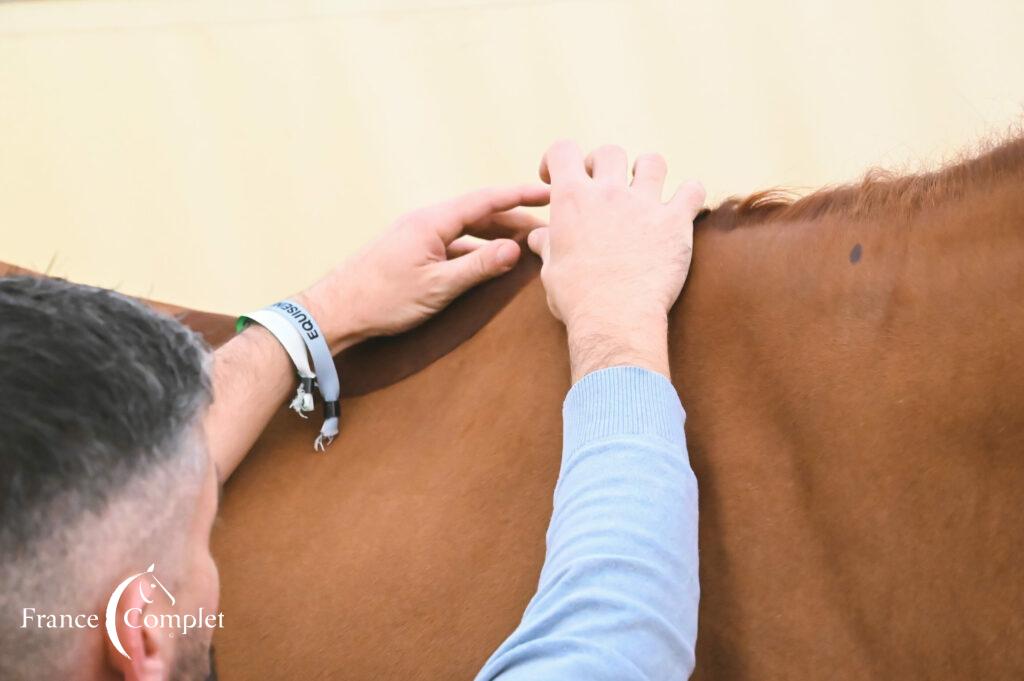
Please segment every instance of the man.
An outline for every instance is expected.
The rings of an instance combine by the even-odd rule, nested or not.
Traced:
[[[542,225],[518,208],[549,202],[549,189],[543,186],[488,189],[401,218],[393,229],[297,298],[315,316],[334,353],[375,334],[393,334],[415,326],[453,300],[459,293],[514,266],[521,253],[516,242],[506,238],[478,239],[495,233],[529,232],[529,247],[544,259],[542,278],[553,313],[567,325],[574,385],[564,403],[563,462],[539,587],[519,627],[480,671],[479,679],[677,679],[693,670],[697,611],[696,485],[684,449],[682,408],[668,379],[667,312],[680,292],[690,263],[692,221],[703,200],[703,189],[688,182],[666,203],[661,202],[666,163],[655,154],[638,157],[629,185],[626,152],[604,146],[586,159],[572,142],[552,145],[541,164],[541,177],[550,183],[550,227]],[[254,325],[216,351],[210,372],[207,353],[191,332],[112,292],[47,280],[0,279],[0,679],[204,679],[212,627],[181,634],[166,630],[176,614],[217,612],[218,576],[208,547],[221,482],[231,474],[294,385],[294,368],[271,333]]]

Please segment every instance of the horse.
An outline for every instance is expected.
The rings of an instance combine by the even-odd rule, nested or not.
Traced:
[[[1024,138],[1012,138],[938,171],[902,176],[870,171],[862,181],[796,198],[774,190],[727,201],[696,219],[692,271],[670,318],[671,375],[685,407],[688,449],[699,487],[700,605],[696,681],[759,679],[877,679],[1024,678],[1024,371]],[[560,405],[570,383],[564,328],[548,313],[536,258],[526,256],[512,273],[473,290],[426,324],[400,336],[373,339],[336,357],[344,393],[340,436],[324,454],[312,451],[316,425],[282,409],[227,484],[212,548],[221,570],[224,625],[215,638],[220,679],[470,679],[517,623],[537,584],[560,459]],[[216,346],[230,338],[235,326],[229,317],[164,306]]]

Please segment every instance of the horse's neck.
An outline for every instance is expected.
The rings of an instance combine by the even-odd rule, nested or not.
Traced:
[[[949,642],[1012,626],[1024,591],[1013,564],[1024,552],[1017,490],[1024,485],[1024,355],[1018,347],[1024,328],[1024,199],[1008,187],[987,189],[907,219],[849,220],[833,217],[806,223],[774,223],[698,231],[692,276],[671,321],[673,373],[687,412],[689,454],[700,484],[702,612],[698,655],[707,679],[730,674],[728,651],[743,650],[744,669],[754,674],[795,664],[794,676],[812,676],[826,658],[852,660],[851,676],[868,677],[873,665],[899,676],[905,662],[896,651],[913,651],[906,676],[953,668]]]
[[[900,399],[929,387],[947,395],[950,381],[962,381],[956,392],[987,387],[991,378],[1017,366],[1014,342],[1024,330],[1024,195],[1011,181],[971,191],[967,196],[907,216],[848,219],[836,214],[810,222],[753,224],[732,229],[698,230],[693,271],[673,318],[674,357],[685,392],[693,381],[722,380],[720,370],[737,383],[731,389],[747,401],[758,398],[758,383],[774,401],[799,405],[809,399],[845,403],[867,395]]]

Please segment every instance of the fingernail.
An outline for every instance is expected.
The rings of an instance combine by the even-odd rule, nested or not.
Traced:
[[[518,248],[514,244],[508,243],[504,243],[498,248],[496,256],[498,264],[505,269],[511,268],[515,263],[518,257]]]

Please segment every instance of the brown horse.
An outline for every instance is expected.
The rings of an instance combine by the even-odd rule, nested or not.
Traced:
[[[1024,336],[1024,139],[1017,139],[940,172],[896,179],[872,174],[861,183],[790,201],[770,193],[728,202],[698,219],[691,276],[671,318],[672,374],[688,413],[687,436],[700,488],[701,604],[696,679],[1024,679],[1024,355],[1017,345]],[[216,640],[221,679],[471,679],[493,649],[513,630],[536,585],[560,454],[560,403],[570,383],[563,330],[549,314],[532,259],[514,272],[467,295],[439,317],[409,334],[359,345],[337,359],[346,392],[341,434],[325,455],[311,451],[316,426],[282,410],[228,485],[214,547],[223,575],[225,627]],[[214,345],[231,336],[232,321],[220,316],[181,312]]]

